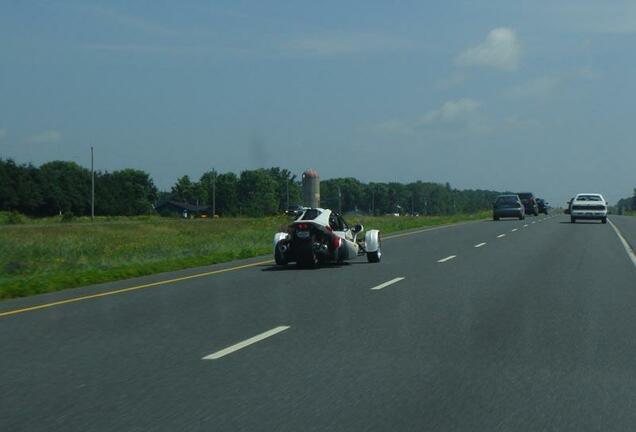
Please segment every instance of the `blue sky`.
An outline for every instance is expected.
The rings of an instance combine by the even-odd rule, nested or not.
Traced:
[[[149,171],[160,188],[168,188],[180,174],[197,177],[207,169],[236,170],[280,165],[298,173],[315,166],[323,177],[353,176],[366,181],[449,181],[454,187],[533,191],[557,204],[579,191],[602,192],[612,201],[630,194],[636,183],[635,109],[636,81],[636,1],[518,1],[459,2],[225,1],[6,1],[0,2],[0,157],[38,164],[53,159],[73,160],[88,166],[91,145],[95,146],[97,169],[140,168]]]

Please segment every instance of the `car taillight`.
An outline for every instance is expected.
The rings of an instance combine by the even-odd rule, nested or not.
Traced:
[[[305,230],[309,229],[309,225],[304,223],[299,223],[301,224],[297,224],[296,227],[299,230]]]
[[[341,245],[342,238],[341,240],[341,238],[337,236],[333,236],[332,239],[332,249],[334,250],[338,249]]]

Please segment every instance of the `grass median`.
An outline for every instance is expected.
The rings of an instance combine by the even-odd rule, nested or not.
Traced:
[[[269,254],[273,233],[290,222],[289,218],[281,216],[264,218],[232,218],[185,220],[154,217],[98,219],[97,223],[63,223],[32,221],[17,225],[0,225],[0,299],[22,297],[69,288],[206,265]],[[362,223],[368,228],[378,228],[384,233],[486,218],[490,213],[483,212],[469,215],[402,217],[387,216],[377,217],[347,217],[349,223]]]

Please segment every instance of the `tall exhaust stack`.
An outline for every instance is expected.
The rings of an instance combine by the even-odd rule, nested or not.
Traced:
[[[303,205],[307,207],[311,207],[313,208],[320,207],[320,178],[318,172],[314,169],[308,169],[302,174],[303,194]]]

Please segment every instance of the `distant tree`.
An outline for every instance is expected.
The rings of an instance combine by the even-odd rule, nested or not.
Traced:
[[[229,172],[230,173],[219,174],[216,179],[216,212],[221,215],[227,216],[239,214],[239,205],[238,178],[235,173]]]
[[[279,204],[278,195],[278,185],[267,170],[261,169],[256,170],[242,171],[238,184],[239,205],[243,214],[250,216],[258,216],[271,215],[277,213]]]
[[[91,179],[90,172],[74,162],[56,161],[43,164],[39,169],[42,186],[43,203],[39,210],[42,215],[52,215],[64,212],[70,212],[76,215],[85,215],[89,213],[90,205],[90,187]]]
[[[278,211],[284,211],[287,207],[287,199],[289,195],[289,205],[297,205],[301,203],[301,188],[300,183],[296,181],[296,175],[293,175],[289,170],[276,167],[274,167],[267,170],[267,171],[270,176],[276,183],[278,202]]]
[[[150,213],[153,209],[153,203],[156,201],[158,192],[149,174],[143,171],[132,169],[126,169],[119,171],[112,172],[113,202],[110,214],[123,215],[137,215]]]
[[[197,203],[202,204],[207,202],[207,190],[205,186],[197,182],[192,182],[187,174],[181,177],[180,177],[172,188],[172,197],[174,200],[193,204]]]
[[[8,211],[17,210],[20,204],[20,198],[16,187],[15,180],[18,174],[19,166],[18,168],[13,160],[4,160],[0,159],[0,210]]]
[[[215,183],[219,174],[214,170],[210,170],[212,171],[205,172],[200,178],[196,187],[198,190],[196,194],[200,197],[200,203],[212,206],[212,201]]]
[[[370,214],[381,215],[389,212],[388,186],[384,183],[370,183],[365,189],[365,196],[364,200],[368,207],[368,211]]]

